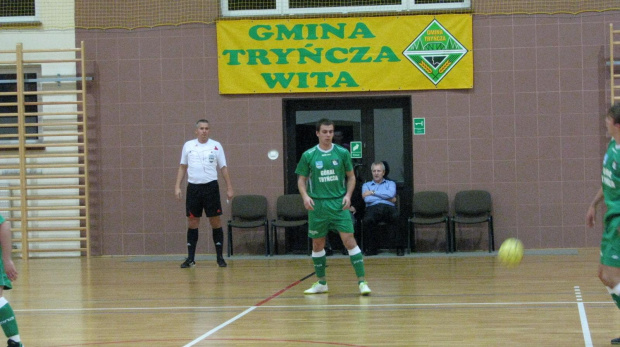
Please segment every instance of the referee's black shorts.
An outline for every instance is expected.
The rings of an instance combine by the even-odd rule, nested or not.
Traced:
[[[203,184],[198,184],[188,183],[186,197],[186,217],[201,217],[203,209],[207,217],[212,217],[221,215],[222,213],[218,180]]]

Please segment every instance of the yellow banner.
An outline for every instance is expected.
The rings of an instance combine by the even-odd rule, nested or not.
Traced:
[[[440,15],[433,16],[376,17],[362,18],[326,18],[279,20],[250,20],[218,21],[217,27],[219,86],[221,94],[337,92],[413,90],[434,89],[464,89],[473,87],[472,15]]]

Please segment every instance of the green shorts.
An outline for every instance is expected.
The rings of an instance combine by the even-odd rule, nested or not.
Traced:
[[[12,283],[10,279],[8,277],[4,269],[4,263],[3,265],[1,258],[0,260],[0,286],[5,290],[11,290],[12,288]],[[0,255],[1,257],[1,253],[0,251]]]
[[[600,255],[600,263],[607,266],[616,267],[620,268],[620,235],[618,229],[620,225],[620,218],[615,218],[608,222],[605,223],[605,229],[603,233],[601,244]]]
[[[328,232],[331,230],[348,233],[354,233],[354,229],[351,217],[350,211],[342,209],[342,198],[336,199],[313,199],[314,203],[314,210],[308,211],[308,233],[310,238],[321,238],[327,236]]]

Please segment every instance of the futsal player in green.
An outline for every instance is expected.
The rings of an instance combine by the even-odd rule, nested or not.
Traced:
[[[309,223],[308,230],[309,236],[312,240],[312,258],[316,275],[319,280],[303,293],[308,294],[327,293],[325,241],[329,230],[337,230],[348,253],[357,277],[359,290],[362,295],[369,295],[371,291],[365,279],[365,273],[363,255],[354,238],[354,229],[349,210],[351,203],[351,198],[356,182],[350,152],[342,146],[332,143],[334,132],[334,123],[327,119],[320,119],[316,125],[316,134],[320,143],[304,152],[295,170],[298,175],[298,188],[308,212]]]
[[[602,185],[588,209],[586,216],[586,224],[590,227],[594,226],[596,217],[596,206],[604,199],[607,210],[604,219],[603,232],[600,253],[600,263],[598,269],[598,277],[607,288],[618,308],[620,308],[620,187],[620,104],[617,103],[610,108],[605,119],[607,131],[611,138],[603,160],[602,177]],[[620,337],[611,340],[611,345],[620,345]]]
[[[17,279],[18,274],[12,259],[12,236],[10,228],[10,223],[0,216],[0,302],[0,324],[4,333],[8,339],[8,347],[23,347],[20,337],[17,322],[13,310],[11,306],[3,295],[3,290],[8,290],[12,289],[12,281]]]

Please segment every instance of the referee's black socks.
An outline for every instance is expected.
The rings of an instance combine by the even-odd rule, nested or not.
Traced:
[[[188,259],[193,262],[195,258],[195,254],[198,238],[198,229],[189,229],[188,227],[187,234]]]
[[[218,258],[222,258],[224,256],[222,255],[223,249],[223,228],[219,227],[221,228],[217,228],[213,229],[213,240],[215,245],[217,256]]]

